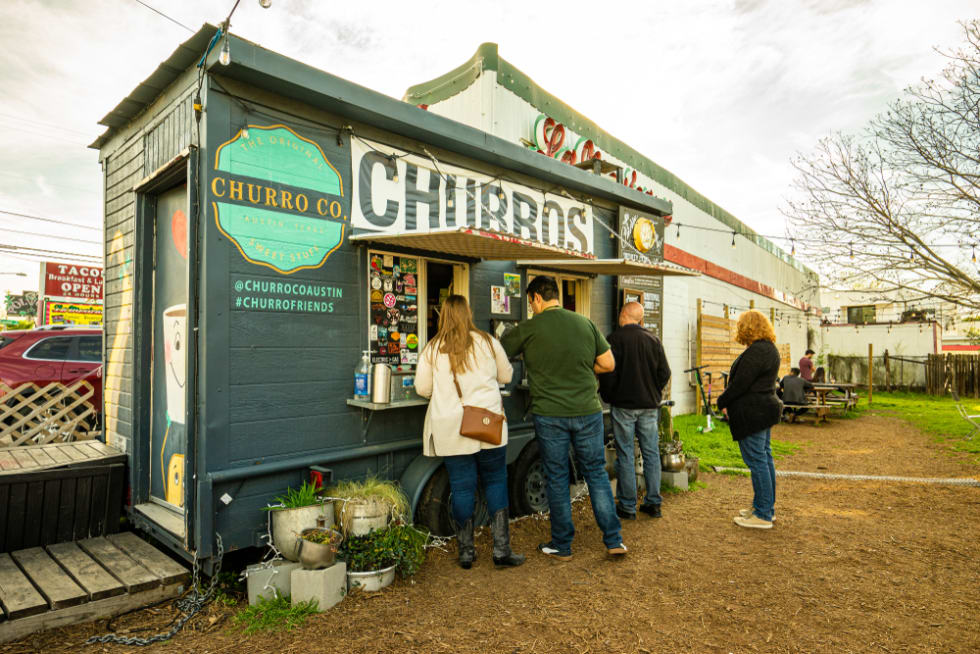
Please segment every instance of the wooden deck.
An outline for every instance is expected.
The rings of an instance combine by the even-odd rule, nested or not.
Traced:
[[[0,449],[0,475],[24,473],[70,465],[84,464],[99,465],[126,462],[126,456],[122,451],[95,440],[64,443],[55,443],[43,445],[23,446]]]
[[[102,537],[26,549],[0,555],[0,602],[4,618],[0,623],[0,642],[8,642],[38,631],[109,617],[162,600],[179,596],[189,578],[188,570],[130,531]]]

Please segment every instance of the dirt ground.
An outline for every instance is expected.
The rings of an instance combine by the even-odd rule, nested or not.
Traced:
[[[236,609],[212,606],[172,640],[140,651],[235,653],[272,652],[501,652],[505,653],[598,652],[738,653],[743,652],[980,652],[980,488],[788,478],[778,480],[775,529],[768,531],[743,530],[731,522],[737,510],[751,504],[749,478],[701,473],[707,487],[696,492],[666,496],[662,520],[642,519],[624,525],[624,538],[631,551],[623,561],[608,561],[587,501],[575,504],[576,537],[572,562],[552,561],[535,552],[536,544],[549,538],[547,520],[525,519],[513,524],[514,549],[529,556],[522,568],[497,571],[490,561],[488,533],[478,535],[478,563],[465,572],[455,566],[453,553],[434,552],[414,580],[402,581],[379,593],[353,596],[293,631],[245,637],[230,624]],[[778,439],[807,444],[800,453],[777,462],[777,469],[864,474],[979,478],[980,467],[895,418],[870,415],[817,427],[805,424],[777,426]],[[116,645],[82,646],[87,637],[105,632],[105,621],[35,635],[0,648],[3,652],[127,652],[140,650]],[[116,628],[164,626],[174,612],[167,605],[118,619]]]

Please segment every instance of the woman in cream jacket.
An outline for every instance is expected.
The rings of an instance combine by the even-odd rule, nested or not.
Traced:
[[[510,382],[513,370],[499,341],[475,327],[467,300],[462,295],[450,295],[442,305],[438,332],[421,353],[415,379],[416,390],[421,395],[430,399],[424,423],[423,452],[426,456],[442,457],[449,476],[452,499],[451,513],[457,535],[459,566],[468,570],[476,559],[473,538],[473,518],[478,479],[482,485],[490,514],[493,539],[493,562],[498,567],[514,567],[524,563],[524,557],[513,553],[510,546],[506,459],[507,425],[503,424],[501,445],[495,446],[460,435],[464,404],[504,414],[499,384]],[[462,393],[462,401],[454,385],[454,370]]]

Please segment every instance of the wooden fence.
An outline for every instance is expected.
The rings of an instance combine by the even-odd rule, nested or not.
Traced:
[[[42,387],[32,383],[11,387],[0,382],[0,448],[91,439],[99,434],[94,430],[96,423],[96,410],[91,401],[95,391],[88,381],[80,380],[70,384],[51,383]]]
[[[951,389],[955,389],[961,397],[967,397],[980,398],[980,356],[972,355],[937,354],[929,355],[926,364],[926,392],[933,395],[947,395]]]
[[[696,366],[708,366],[702,372],[703,382],[707,393],[708,385],[704,372],[710,372],[712,400],[718,397],[724,389],[724,383],[721,372],[727,373],[735,359],[744,351],[745,347],[735,341],[737,321],[725,318],[703,314],[702,303],[698,300],[697,311]],[[777,344],[781,359],[779,378],[789,373],[793,363],[790,359],[790,344]],[[698,410],[701,410],[699,398]]]

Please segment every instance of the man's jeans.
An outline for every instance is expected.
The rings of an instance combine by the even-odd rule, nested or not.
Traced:
[[[771,521],[774,513],[775,493],[776,484],[774,463],[772,458],[770,427],[738,441],[739,446],[743,460],[751,473],[751,479],[754,493],[753,510],[755,515],[764,520]]]
[[[622,542],[620,522],[616,514],[611,486],[605,467],[602,412],[576,417],[554,417],[533,415],[537,438],[547,481],[546,488],[550,507],[551,545],[563,554],[570,554],[574,532],[569,491],[570,481],[569,448],[573,448],[578,468],[584,477],[589,490],[592,508],[597,523],[603,533],[603,541],[607,548],[619,546]]]
[[[616,462],[617,482],[616,499],[624,512],[636,513],[637,496],[634,447],[634,437],[638,440],[643,460],[643,470],[646,488],[645,505],[659,505],[663,502],[660,494],[661,474],[661,462],[659,452],[659,408],[635,409],[621,408],[613,406],[611,412],[617,457]]]

